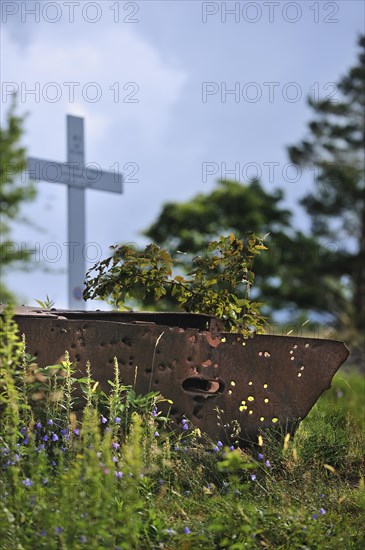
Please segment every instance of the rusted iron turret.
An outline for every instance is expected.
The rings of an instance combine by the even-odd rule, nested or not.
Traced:
[[[39,367],[61,363],[67,350],[77,369],[76,376],[85,377],[86,362],[90,359],[93,378],[98,381],[101,389],[106,392],[110,391],[108,380],[113,379],[114,357],[117,357],[122,383],[134,385],[140,395],[156,390],[172,401],[171,416],[179,424],[184,416],[212,438],[230,444],[236,439],[237,425],[241,428],[238,437],[240,445],[244,446],[250,441],[256,441],[259,430],[275,426],[293,432],[301,419],[305,417],[323,392],[330,387],[333,376],[348,356],[348,350],[342,342],[337,341],[298,337],[259,335],[245,339],[240,334],[223,333],[220,320],[214,316],[182,313],[138,313],[132,312],[48,310],[19,306],[15,311],[15,320],[26,337],[27,351],[36,357]]]

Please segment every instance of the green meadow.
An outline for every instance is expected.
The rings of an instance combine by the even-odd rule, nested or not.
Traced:
[[[92,356],[88,374],[81,382],[83,393],[83,412],[77,412],[73,366],[67,359],[62,365],[37,370],[34,359],[28,355],[9,315],[2,325],[1,375],[0,382],[0,493],[0,546],[1,550],[30,549],[209,549],[309,549],[359,550],[365,547],[364,524],[365,512],[364,465],[365,448],[364,377],[356,370],[340,370],[334,378],[331,389],[324,393],[292,438],[272,432],[263,433],[254,447],[244,450],[224,447],[219,440],[201,444],[200,432],[184,417],[178,429],[172,430],[168,415],[163,416],[159,407],[164,397],[156,393],[139,397],[131,386],[124,386],[116,368],[109,395],[100,395],[92,374]]]

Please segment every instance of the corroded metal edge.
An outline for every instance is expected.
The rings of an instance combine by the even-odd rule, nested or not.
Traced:
[[[259,335],[246,339],[237,334],[218,332],[219,321],[209,316],[195,316],[191,314],[129,314],[109,312],[69,312],[65,310],[45,312],[37,307],[30,312],[16,310],[15,318],[21,332],[25,333],[28,352],[36,356],[39,367],[59,363],[64,357],[66,349],[75,364],[78,378],[85,375],[87,359],[91,361],[92,376],[106,393],[111,389],[107,381],[113,378],[114,356],[119,361],[120,377],[124,384],[135,385],[136,392],[142,394],[157,390],[173,402],[170,415],[179,426],[183,417],[190,419],[193,424],[213,439],[229,444],[237,440],[242,447],[249,441],[256,441],[259,431],[272,427],[294,431],[300,420],[306,416],[323,391],[329,388],[335,373],[348,356],[348,350],[342,342],[300,337]],[[192,321],[201,328],[186,327]],[[209,322],[212,330],[204,330]],[[164,320],[172,324],[158,324]]]

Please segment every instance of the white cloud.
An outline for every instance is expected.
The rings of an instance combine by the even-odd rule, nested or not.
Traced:
[[[36,128],[42,129],[44,137],[51,120],[62,119],[66,112],[88,118],[88,139],[93,140],[104,140],[113,125],[126,129],[131,138],[142,146],[157,147],[169,126],[171,109],[178,101],[187,77],[184,71],[166,65],[160,53],[130,29],[112,29],[107,32],[101,27],[95,30],[92,42],[88,30],[80,26],[77,33],[65,35],[63,25],[58,25],[51,34],[47,27],[39,26],[27,48],[21,48],[4,29],[2,44],[5,54],[3,58],[3,89],[11,90],[13,82],[18,90],[21,107],[32,112],[32,126],[29,130],[30,142],[37,143],[39,136],[32,131]]]

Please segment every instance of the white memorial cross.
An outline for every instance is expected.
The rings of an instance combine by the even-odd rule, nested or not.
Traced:
[[[95,168],[96,164],[90,163],[95,167],[91,168],[84,162],[84,118],[67,115],[67,162],[63,163],[44,160],[31,157],[27,158],[27,169],[29,177],[33,180],[67,184],[68,188],[68,283],[69,306],[72,309],[80,309],[82,297],[82,291],[86,274],[85,261],[85,189],[93,189],[117,193],[122,193],[122,176],[117,172],[106,172]]]

